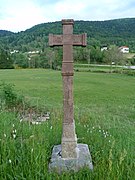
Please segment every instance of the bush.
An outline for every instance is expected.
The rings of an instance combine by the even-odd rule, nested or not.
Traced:
[[[3,106],[3,103],[5,107],[10,108],[22,106],[23,104],[24,97],[20,95],[17,94],[14,89],[14,85],[10,84],[6,84],[5,82],[1,82],[0,85],[0,101],[1,105],[0,103],[1,107]]]
[[[135,70],[130,70],[132,69],[128,70],[124,70],[123,73],[128,75],[131,76],[135,76]]]

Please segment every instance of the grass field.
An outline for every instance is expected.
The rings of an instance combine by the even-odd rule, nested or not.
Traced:
[[[135,179],[135,97],[135,77],[122,74],[79,72],[75,72],[74,79],[74,106],[77,137],[79,143],[85,143],[89,145],[93,161],[94,167],[93,173],[86,169],[82,170],[77,173],[65,173],[61,175],[48,173],[48,163],[50,159],[52,149],[55,144],[60,144],[61,140],[62,120],[62,80],[60,71],[45,70],[39,69],[31,70],[0,70],[0,80],[14,84],[17,92],[24,95],[27,101],[34,105],[39,109],[41,108],[51,113],[49,121],[41,125],[30,125],[26,122],[20,123],[18,116],[14,113],[2,111],[0,113],[0,161],[0,179],[27,179],[25,180],[34,179],[70,179],[117,180],[130,180]],[[16,140],[11,138],[11,132],[14,127],[17,132]]]

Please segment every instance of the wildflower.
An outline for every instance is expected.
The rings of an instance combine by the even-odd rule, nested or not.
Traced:
[[[109,136],[109,134],[106,130],[106,136]]]
[[[12,126],[13,127],[15,127],[14,123]]]
[[[93,129],[95,129],[94,125],[92,128]]]
[[[51,125],[50,129],[52,130],[53,127]]]
[[[99,129],[99,132],[101,132],[101,129]]]
[[[6,139],[6,134],[4,132],[4,136]]]
[[[10,165],[12,161],[11,160],[10,158],[9,161]]]
[[[32,148],[31,151],[32,152],[35,150]]]
[[[16,138],[16,134],[13,134],[13,138],[15,139]]]
[[[16,138],[17,130],[15,129],[13,129],[11,133],[12,138],[15,139]]]

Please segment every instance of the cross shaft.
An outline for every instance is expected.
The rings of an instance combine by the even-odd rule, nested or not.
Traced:
[[[74,76],[73,67],[73,46],[86,46],[86,34],[78,35],[74,35],[73,32],[73,26],[74,22],[71,18],[67,20],[62,20],[63,30],[63,35],[56,35],[50,34],[49,37],[49,45],[52,46],[63,46],[63,54],[62,69],[63,89],[63,109],[64,113],[63,124],[62,143],[61,142],[62,148],[62,158],[76,158],[78,157],[77,146],[77,138],[75,132],[74,114],[73,101],[73,74]]]

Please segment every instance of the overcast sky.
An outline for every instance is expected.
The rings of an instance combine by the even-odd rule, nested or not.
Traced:
[[[122,18],[126,18],[135,17],[135,0],[0,0],[0,30],[9,30],[14,32],[23,31],[35,25],[42,23],[48,22],[61,21],[61,19],[87,20],[106,20]]]

